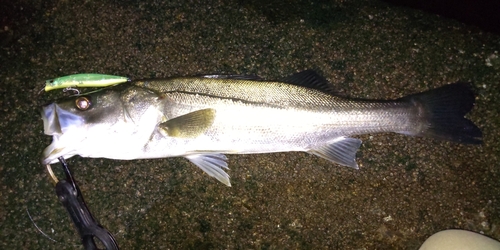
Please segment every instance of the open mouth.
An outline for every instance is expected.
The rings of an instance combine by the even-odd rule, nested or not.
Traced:
[[[52,103],[43,107],[42,114],[42,118],[44,126],[44,133],[48,135],[59,135],[63,134],[71,129],[71,127],[75,127],[80,126],[84,123],[84,119],[80,116],[79,116],[61,108],[56,103]]]
[[[54,102],[43,107],[41,114],[44,127],[44,133],[47,135],[52,135],[53,137],[52,143],[44,150],[42,161],[43,164],[49,164],[57,162],[57,158],[61,156],[68,158],[75,155],[71,153],[73,144],[77,144],[78,142],[71,139],[79,129],[76,128],[83,125],[84,119],[79,116],[61,108]]]
[[[62,133],[60,125],[57,116],[56,109],[56,105],[57,104],[53,103],[43,107],[41,114],[43,122],[44,128],[44,133],[48,135],[60,134]]]

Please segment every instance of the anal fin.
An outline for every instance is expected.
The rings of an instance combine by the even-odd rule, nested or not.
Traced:
[[[224,154],[194,154],[192,155],[188,155],[184,157],[186,158],[205,172],[209,175],[215,178],[227,186],[231,186],[229,176],[223,169],[228,169],[227,158]]]
[[[354,138],[343,137],[339,137],[331,143],[319,146],[309,150],[308,152],[315,155],[341,165],[350,167],[358,169],[358,166],[356,162],[356,154],[362,142],[361,140]]]

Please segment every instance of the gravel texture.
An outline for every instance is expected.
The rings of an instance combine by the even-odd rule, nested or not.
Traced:
[[[341,167],[306,153],[282,153],[262,155],[229,155],[229,162],[232,187],[228,188],[207,175],[186,160],[179,158],[127,161],[73,157],[68,161],[90,208],[100,223],[113,233],[122,249],[416,249],[429,236],[444,229],[457,228],[480,232],[500,240],[500,129],[500,57],[500,36],[455,21],[419,11],[368,0],[338,1],[242,1],[230,0],[208,1],[119,1],[11,0],[5,2],[0,13],[0,249],[81,249],[79,238],[67,214],[58,200],[44,167],[39,162],[41,153],[52,138],[43,134],[39,105],[63,95],[60,90],[39,94],[46,79],[82,72],[124,75],[132,79],[220,73],[252,74],[271,79],[278,79],[304,69],[316,69],[335,85],[340,94],[359,98],[390,99],[460,81],[472,81],[477,93],[477,104],[469,116],[484,132],[484,144],[479,146],[463,145],[395,134],[379,134],[359,136],[364,141],[358,154],[359,170]],[[46,234],[57,242],[51,241],[37,230],[34,223]]]

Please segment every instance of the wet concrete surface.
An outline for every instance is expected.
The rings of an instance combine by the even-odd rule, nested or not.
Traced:
[[[42,151],[52,139],[44,134],[39,105],[63,95],[61,91],[38,94],[46,79],[83,72],[123,75],[133,79],[214,73],[252,74],[271,79],[278,79],[304,69],[316,69],[335,85],[340,94],[359,98],[390,99],[460,81],[472,81],[478,95],[476,105],[469,116],[483,131],[485,144],[478,146],[464,145],[393,134],[378,134],[359,136],[364,142],[358,154],[359,170],[341,167],[306,153],[283,153],[260,155],[229,155],[229,162],[232,187],[228,188],[207,175],[186,160],[179,158],[127,161],[75,157],[68,160],[89,207],[101,224],[114,234],[122,249],[315,249],[319,248],[354,249],[416,249],[429,236],[444,229],[457,228],[479,232],[500,240],[499,124],[500,94],[500,36],[435,15],[374,1],[350,1],[320,2],[290,1],[285,4],[261,1],[240,1],[222,0],[200,3],[193,1],[83,1],[16,1],[5,5],[0,36],[0,115],[1,156],[0,167],[0,247],[4,249],[81,249],[79,239],[67,214],[58,200],[46,171],[39,161]],[[36,226],[55,242],[43,236]]]

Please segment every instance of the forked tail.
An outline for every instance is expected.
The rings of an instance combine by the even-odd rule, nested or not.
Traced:
[[[478,144],[482,143],[482,132],[473,122],[463,117],[473,108],[475,101],[475,96],[469,83],[454,83],[439,88],[416,94],[411,95],[401,98],[401,100],[411,102],[419,107],[419,117],[422,118],[422,123],[418,131],[414,131],[412,135],[429,137],[456,142],[470,144]]]

